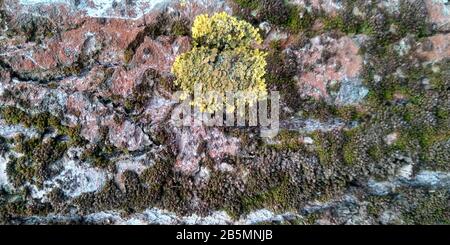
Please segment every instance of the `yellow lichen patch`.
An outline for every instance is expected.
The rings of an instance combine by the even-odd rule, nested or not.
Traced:
[[[237,19],[225,13],[219,13],[212,16],[202,15],[197,16],[192,29],[194,41],[194,49],[177,57],[171,70],[177,77],[175,84],[181,88],[185,94],[182,99],[186,99],[188,95],[195,94],[192,104],[196,106],[203,112],[214,112],[222,109],[227,93],[239,93],[234,101],[234,105],[227,103],[228,112],[234,111],[234,107],[248,104],[252,105],[260,98],[266,95],[266,86],[264,78],[266,63],[265,59],[266,53],[251,46],[261,43],[261,38],[256,29],[246,22]]]
[[[196,43],[196,44],[204,46],[213,47],[221,49],[226,48],[235,48],[241,46],[249,46],[253,44],[262,44],[262,39],[257,29],[247,22],[243,21],[231,16],[224,12],[220,12],[210,17],[207,15],[200,15],[196,17],[192,29],[192,35]]]

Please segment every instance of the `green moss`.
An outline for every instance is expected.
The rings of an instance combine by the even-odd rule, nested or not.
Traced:
[[[355,161],[357,154],[355,151],[355,146],[352,144],[354,143],[346,143],[343,147],[343,153],[342,151],[344,163],[348,165],[352,165]]]
[[[90,213],[102,210],[108,210],[112,209],[125,211],[128,214],[142,211],[149,207],[159,207],[179,213],[186,214],[189,210],[192,211],[191,203],[193,196],[191,178],[172,171],[173,164],[172,159],[172,155],[164,152],[162,152],[155,161],[155,165],[145,170],[140,176],[134,172],[130,171],[124,172],[122,176],[125,190],[121,190],[113,181],[109,182],[99,193],[85,193],[74,201],[80,208],[83,212]]]
[[[294,110],[297,110],[300,106],[301,102],[298,98],[297,93],[298,89],[297,89],[295,80],[293,79],[296,74],[297,70],[297,62],[295,57],[290,55],[287,53],[282,51],[281,43],[279,41],[275,41],[271,43],[271,48],[268,55],[266,59],[267,65],[266,70],[267,72],[265,78],[267,84],[268,90],[275,90],[280,91],[280,95],[283,102],[285,102],[288,106]]]
[[[316,153],[319,160],[319,163],[323,166],[329,166],[334,164],[343,158],[340,157],[342,150],[342,141],[339,136],[334,134],[334,132],[324,132],[316,131],[311,135],[314,141]]]
[[[361,132],[361,128],[353,128],[355,129],[351,129],[344,132],[344,142],[342,150],[343,162],[348,165],[352,165],[356,162],[358,153],[357,147],[359,143],[358,142],[360,135],[359,135],[362,131]]]
[[[21,138],[15,142],[15,151],[24,155],[18,158],[13,157],[8,163],[6,173],[16,187],[21,186],[27,182],[42,185],[45,179],[49,178],[52,174],[51,165],[56,161],[62,158],[67,149],[66,143],[57,141],[57,140],[50,138],[44,142],[39,138],[34,138],[27,140]]]
[[[1,108],[0,113],[2,117],[8,125],[9,124],[17,124],[21,123],[27,127],[31,125],[31,119],[29,115],[25,112],[15,107],[10,106],[6,106]]]
[[[192,186],[192,179],[188,176],[186,176],[180,173],[174,173],[174,175],[167,178],[162,190],[163,194],[158,205],[169,208],[169,209],[184,215],[188,214],[192,210],[191,206],[192,202],[191,202],[194,197],[194,192]]]
[[[293,33],[298,33],[302,31],[307,31],[313,25],[314,21],[314,16],[309,12],[305,9],[297,5],[288,3],[283,0],[234,0],[240,7],[240,11],[247,9],[251,11],[257,11],[258,15],[257,17],[260,22],[267,21],[274,25],[276,25],[289,31]]]
[[[1,155],[6,152],[10,150],[9,149],[8,140],[0,135],[0,155]]]
[[[349,35],[352,34],[364,34],[372,37],[375,33],[375,31],[372,23],[365,19],[362,19],[358,17],[353,16],[349,14],[342,14],[332,16],[322,16],[321,19],[324,25],[324,29],[328,31],[337,30]]]
[[[428,12],[425,3],[422,1],[411,1],[404,0],[400,1],[399,12],[400,14],[397,19],[396,23],[398,26],[399,35],[403,36],[409,33],[415,34],[419,37],[423,37],[427,36],[431,34],[426,21],[427,21]]]
[[[416,114],[415,114],[413,109],[406,109],[405,111],[404,109],[403,116],[403,120],[409,123],[412,123],[414,119]]]
[[[32,150],[38,146],[41,142],[41,139],[39,138],[33,138],[29,140],[26,140],[22,137],[18,137],[16,143],[15,141],[15,146],[14,150],[20,153],[31,155]]]
[[[260,1],[260,6],[258,10],[260,19],[267,20],[272,24],[279,25],[286,23],[289,14],[287,6],[288,6],[284,0],[263,0],[265,1]]]
[[[368,112],[359,107],[351,106],[342,106],[344,107],[332,108],[330,112],[334,114],[335,116],[345,120],[348,121],[361,121],[365,120],[368,116]]]
[[[420,123],[412,126],[408,128],[403,129],[400,134],[399,138],[390,148],[391,150],[408,151],[416,151],[420,157],[422,162],[428,162],[431,151],[434,146],[439,143],[450,139],[450,130],[447,128],[434,127],[427,124]]]
[[[444,191],[439,191],[434,193],[430,193],[426,196],[416,199],[418,203],[410,211],[404,212],[402,216],[408,223],[417,224],[427,225],[436,224],[450,224],[450,207],[447,203],[450,201],[449,197],[448,192]]]
[[[67,201],[67,197],[64,192],[61,188],[57,187],[52,190],[47,194],[47,198],[49,199],[51,203],[57,204],[61,204],[66,201]]]
[[[309,195],[305,189],[300,188],[295,182],[291,172],[277,168],[278,162],[264,166],[260,166],[259,168],[250,170],[251,171],[247,178],[244,191],[236,193],[235,205],[240,212],[240,214],[246,214],[257,209],[264,208],[278,212],[298,210],[305,195]]]
[[[45,131],[46,129],[49,125],[48,121],[51,116],[50,113],[46,112],[42,113],[40,113],[33,116],[32,117],[32,126],[41,131]]]
[[[342,163],[350,166],[356,164],[358,161],[358,156],[361,154],[360,149],[360,144],[359,142],[361,137],[362,129],[358,127],[353,129],[347,130],[343,132],[314,132],[312,135],[315,145],[315,151],[319,160],[320,164],[323,166],[328,166]]]
[[[145,187],[136,173],[132,171],[125,171],[122,176],[125,190],[120,189],[113,180],[107,183],[102,190],[97,193],[86,193],[75,199],[74,202],[79,208],[82,213],[90,213],[105,210],[120,210],[127,214],[131,214],[137,212],[141,212],[151,206],[157,206],[160,199],[160,197],[151,192]]]
[[[424,127],[416,128],[412,130],[410,135],[411,135],[417,138],[421,147],[427,149],[437,140],[436,137],[436,133],[435,129],[429,126],[428,127]]]
[[[400,134],[399,138],[390,146],[390,149],[394,151],[406,151],[410,142],[410,141],[408,137],[408,133],[405,131],[401,131]]]
[[[84,140],[80,134],[81,132],[81,127],[82,126],[78,125],[74,127],[59,126],[58,133],[63,135],[67,135],[70,139],[69,145],[81,145],[85,143],[86,142],[85,138]]]
[[[443,107],[437,107],[435,112],[436,116],[438,119],[439,120],[443,121],[444,122],[450,118],[450,112],[448,106],[447,108]]]
[[[85,161],[89,162],[95,167],[104,168],[108,168],[113,166],[110,160],[109,160],[113,154],[114,156],[115,149],[116,148],[110,145],[105,145],[101,143],[100,143],[91,147],[84,151],[81,157],[82,160]]]
[[[385,209],[393,206],[390,202],[391,197],[387,196],[368,196],[366,200],[367,200],[368,204],[367,207],[367,211],[369,215],[375,218],[378,218],[382,213]]]
[[[244,8],[248,8],[253,10],[258,8],[259,4],[260,4],[260,0],[234,0],[240,7]]]
[[[314,137],[314,141],[316,144],[316,150],[318,157],[319,161],[322,165],[326,165],[327,164],[332,160],[332,156],[331,155],[324,147],[322,143],[320,143],[320,137],[316,136]]]
[[[190,35],[190,28],[188,24],[189,24],[187,20],[176,20],[178,21],[174,21],[171,26],[171,31],[172,35],[179,36],[186,36]]]
[[[173,163],[167,160],[158,160],[152,167],[147,169],[142,173],[140,177],[145,184],[147,185],[151,192],[158,193],[162,192],[162,187],[165,180],[168,176],[170,176],[172,169],[172,165]]]
[[[450,136],[450,131],[447,129],[442,129],[434,127],[424,124],[419,124],[421,125],[416,125],[414,126],[410,129],[405,131],[405,136],[409,138],[411,141],[415,140],[419,143],[420,147],[424,150],[428,150],[431,146],[438,142],[445,141],[443,140],[448,140]]]
[[[313,25],[314,21],[314,19],[312,15],[307,11],[295,5],[288,5],[288,17],[286,23],[283,24],[286,28],[294,33],[296,33],[307,30],[308,29]]]
[[[49,165],[59,159],[63,156],[67,149],[67,144],[64,142],[58,141],[52,138],[40,144],[36,147],[34,148],[32,152],[33,156],[30,156],[32,161],[36,164],[45,165]]]
[[[379,161],[383,156],[383,151],[381,146],[377,145],[373,145],[368,148],[367,153],[371,159],[375,161]]]
[[[0,108],[0,113],[2,117],[7,123],[12,125],[22,123],[26,127],[33,127],[42,133],[51,128],[56,129],[59,135],[67,135],[70,139],[70,145],[80,145],[85,142],[80,135],[81,127],[82,126],[70,127],[62,125],[60,119],[52,115],[48,112],[44,112],[33,115],[30,115],[24,111],[18,108],[11,106],[7,106]]]
[[[234,184],[236,180],[233,176],[228,173],[213,171],[207,184],[199,190],[198,196],[207,203],[211,209],[216,210],[223,210],[227,212],[231,217],[238,219],[242,213],[242,206],[240,200],[240,194],[242,193],[237,192],[236,186]]]
[[[273,210],[288,210],[294,208],[291,201],[290,196],[290,189],[289,179],[286,175],[277,185],[268,189],[263,192],[257,193],[259,192],[249,194],[244,196],[241,201],[242,205],[242,209],[244,213],[248,213],[255,210],[263,208],[269,208]]]
[[[19,200],[17,201],[0,203],[0,224],[7,224],[9,220],[13,218],[25,216],[27,215],[27,202],[24,200]]]
[[[302,149],[303,145],[300,141],[300,137],[301,137],[300,133],[296,131],[282,130],[281,130],[275,138],[274,141],[279,142],[279,143],[273,145],[269,145],[269,147],[272,147],[280,151],[283,150],[288,150],[297,151],[300,149]]]
[[[341,16],[337,16],[335,17],[325,17],[323,18],[324,28],[326,30],[345,30],[345,24],[344,20]]]
[[[36,169],[31,166],[30,165],[27,161],[27,157],[22,157],[18,158],[13,158],[8,162],[6,170],[9,179],[14,186],[18,187],[23,185],[28,181],[34,180],[33,179],[36,174]]]
[[[339,112],[339,108],[335,105],[328,103],[324,100],[319,100],[318,102],[315,98],[310,98],[310,99],[303,101],[302,106],[303,104],[302,115],[305,117],[307,117],[315,119],[322,121],[326,121],[332,118],[339,117],[340,117],[345,114],[343,113],[345,109],[340,110]]]

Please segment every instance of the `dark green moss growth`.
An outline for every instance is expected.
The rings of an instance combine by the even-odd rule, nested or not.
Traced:
[[[128,215],[136,212],[140,212],[151,206],[155,206],[157,204],[158,198],[155,194],[148,191],[142,183],[138,175],[131,171],[126,171],[123,175],[124,185],[125,189],[123,190],[118,187],[114,181],[108,182],[101,192],[96,194],[92,193],[87,193],[82,195],[74,200],[74,204],[78,205],[83,213],[89,213],[101,210],[120,210],[125,211]]]
[[[69,137],[70,141],[69,145],[80,145],[86,142],[80,135],[81,127],[82,126],[70,127],[62,125],[60,119],[52,115],[48,112],[44,112],[33,115],[30,115],[24,111],[18,108],[11,106],[8,106],[0,108],[0,113],[2,117],[7,123],[12,125],[17,124],[22,124],[26,127],[32,127],[36,128],[40,132],[45,134],[46,130],[52,129],[56,130],[59,135],[64,135]]]
[[[349,106],[342,106],[344,107],[340,107],[329,109],[332,111],[330,111],[334,116],[349,122],[352,121],[357,121],[361,123],[370,119],[370,115],[369,115],[368,111],[361,107]]]
[[[113,168],[114,166],[110,160],[111,158],[121,152],[121,151],[112,145],[100,143],[97,144],[92,146],[84,151],[81,157],[81,160],[89,162],[95,167],[104,168]]]
[[[375,145],[370,146],[367,151],[367,153],[372,160],[377,161],[381,160],[383,156],[383,151],[384,151],[380,145],[375,144]]]
[[[261,18],[267,20],[271,23],[277,25],[281,25],[287,22],[289,16],[289,12],[285,2],[284,0],[263,0],[265,1],[260,1],[260,11]]]
[[[288,7],[289,11],[288,19],[284,25],[286,27],[291,31],[294,33],[305,31],[311,28],[314,23],[314,16],[310,13],[304,9],[303,9],[298,6],[292,5]]]
[[[63,156],[67,149],[67,144],[63,142],[56,140],[52,138],[40,144],[36,147],[34,148],[32,152],[33,156],[29,156],[33,161],[35,163],[42,165],[46,165],[50,164],[59,159]],[[24,152],[25,155],[29,152]]]
[[[81,131],[81,127],[82,126],[78,125],[74,127],[70,127],[64,126],[60,124],[57,128],[60,135],[65,135],[69,137],[70,139],[69,145],[82,145],[86,143],[86,140],[80,135]]]
[[[405,132],[401,132],[400,135],[399,139],[396,140],[390,147],[391,150],[396,151],[401,151],[403,152],[407,150],[408,146],[410,143],[408,139],[408,134]]]
[[[248,213],[255,210],[263,208],[270,208],[277,211],[284,210],[295,209],[295,199],[291,199],[292,190],[289,189],[292,187],[289,181],[289,176],[281,176],[276,186],[271,186],[265,190],[260,192],[259,190],[245,194],[241,200],[242,204],[242,208],[244,213]],[[255,186],[249,186],[249,189],[255,188]],[[257,183],[249,183],[252,185]]]
[[[87,193],[74,200],[74,203],[79,206],[83,212],[89,213],[101,210],[122,210],[130,214],[136,212],[140,212],[149,207],[160,207],[180,213],[187,214],[191,207],[191,202],[193,197],[192,188],[192,180],[191,178],[172,171],[173,163],[165,161],[171,158],[157,162],[153,168],[147,170],[140,176],[130,170],[123,174],[125,190],[122,190],[112,181],[105,186],[102,191],[96,194],[92,193]]]
[[[53,176],[55,173],[51,168],[53,163],[63,157],[63,156],[66,151],[67,147],[66,143],[58,141],[54,139],[49,139],[43,143],[41,138],[35,138],[28,140],[21,139],[15,143],[15,151],[24,154],[21,158],[13,158],[8,162],[6,171],[8,176],[16,187],[21,186],[27,182],[31,183],[35,183],[38,185],[42,185],[45,180]]]
[[[368,214],[374,218],[378,218],[382,213],[385,209],[391,207],[392,205],[390,202],[391,197],[387,196],[369,196],[365,199],[368,201],[367,210]]]
[[[356,156],[355,147],[352,143],[346,143],[343,147],[343,153],[342,151],[344,163],[350,165],[352,165],[355,161]]]
[[[213,172],[207,185],[201,188],[198,196],[207,203],[210,209],[224,210],[231,216],[238,219],[242,212],[242,208],[240,200],[240,196],[241,192],[237,189],[236,185],[240,182],[234,176],[228,173],[217,172]]]
[[[32,125],[38,129],[38,130],[43,131],[48,127],[48,120],[50,116],[50,114],[45,112],[44,113],[40,113],[33,116],[32,117]]]
[[[347,120],[356,119],[354,120],[362,119],[364,112],[354,107],[339,107],[333,104],[327,102],[323,100],[317,100],[313,98],[303,99],[304,100],[299,99],[297,100],[301,101],[301,106],[302,116],[311,118],[316,119],[321,121],[325,121],[336,118],[336,117]]]
[[[17,124],[21,123],[25,125],[26,126],[30,126],[31,124],[31,117],[25,112],[15,107],[10,106],[6,106],[1,108],[0,113],[3,119],[9,124]]]
[[[436,114],[437,119],[443,122],[447,122],[450,117],[450,112],[448,107],[437,107],[435,112]]]
[[[36,173],[35,169],[28,163],[26,158],[24,157],[20,157],[22,158],[14,158],[9,161],[7,165],[6,172],[10,181],[11,181],[14,186],[18,187],[23,185],[28,181],[33,180],[34,177]]]
[[[52,205],[48,203],[41,203],[35,200],[27,201],[25,196],[21,193],[12,193],[8,195],[14,196],[4,200],[0,200],[0,224],[22,224],[24,218],[32,216],[44,216],[54,211]]]
[[[64,66],[61,70],[62,73],[67,76],[75,75],[80,74],[82,69],[82,65],[77,62],[72,65],[68,66]]]
[[[172,172],[172,163],[163,161],[159,161],[155,163],[155,165],[150,168],[147,169],[142,173],[140,177],[144,183],[148,186],[150,192],[154,193],[157,195],[161,194],[162,190],[162,184],[165,180],[168,175],[169,177],[171,170]]]
[[[245,8],[253,9],[253,10],[258,8],[260,3],[260,0],[234,0],[240,7]]]
[[[355,129],[351,129],[344,132],[344,141],[342,150],[343,162],[348,165],[352,165],[356,162],[358,154],[359,154],[358,151],[357,147],[358,147],[361,129],[359,128],[353,128]]]
[[[162,191],[164,194],[162,195],[158,206],[163,207],[167,207],[171,210],[173,210],[184,215],[188,214],[191,210],[192,205],[192,201],[194,197],[193,183],[193,179],[180,173],[173,173],[173,175],[166,179]]]
[[[420,37],[424,37],[430,35],[431,33],[430,29],[427,24],[427,18],[428,14],[426,6],[424,1],[413,1],[404,0],[400,1],[399,14],[397,23],[399,28],[399,33],[402,37],[408,33],[413,33]]]
[[[299,6],[298,5],[290,4],[283,0],[234,0],[240,8],[239,11],[246,13],[244,16],[250,22],[260,22],[267,21],[274,25],[278,26],[291,32],[296,33],[308,30],[314,22],[314,18],[312,14]],[[257,11],[258,15],[255,20],[249,12]]]
[[[39,138],[34,138],[27,140],[22,136],[24,135],[18,135],[15,140],[15,146],[14,150],[20,153],[22,153],[26,155],[28,157],[32,157],[32,151],[37,147],[38,147],[42,140]]]
[[[296,131],[282,130],[281,130],[275,138],[274,140],[278,143],[274,145],[270,145],[270,147],[274,147],[276,149],[280,151],[285,150],[290,150],[295,151],[299,150],[303,148],[303,144],[301,142],[301,137],[300,133]]]
[[[65,195],[64,191],[59,188],[56,188],[47,194],[47,196],[51,203],[57,205],[55,206],[62,204],[67,200],[67,196]]]
[[[124,61],[127,63],[129,63],[132,59],[134,55],[135,51],[134,49],[134,51],[131,49],[126,49],[124,52]]]
[[[9,149],[8,140],[5,138],[1,136],[0,137],[0,155],[1,155],[9,151]]]
[[[0,224],[5,225],[3,224],[8,224],[8,222],[12,219],[17,217],[26,216],[27,214],[27,202],[24,200],[18,200],[20,201],[11,202],[5,201],[1,203],[0,204]]]
[[[316,132],[312,134],[316,148],[315,148],[319,161],[322,166],[332,165],[341,159],[340,155],[342,148],[342,137],[336,132]]]
[[[189,20],[180,19],[175,21],[174,21],[171,26],[171,31],[172,35],[177,36],[190,36],[191,31]]]
[[[293,78],[297,72],[297,63],[296,58],[292,55],[288,53],[282,51],[281,42],[273,42],[271,45],[271,49],[267,58],[266,59],[267,63],[267,67],[266,80],[269,90],[273,90],[280,91],[282,101],[295,110],[300,107],[300,100],[298,100],[297,91],[298,91],[297,86]]]
[[[352,12],[354,10],[350,5],[345,11],[335,16],[328,16],[324,15],[320,17],[324,25],[324,29],[328,31],[333,31],[338,30],[348,35],[353,34],[364,34],[372,37],[375,33],[375,29],[374,24],[368,20],[370,18],[363,18],[354,16]]]
[[[404,219],[409,223],[414,224],[428,225],[435,224],[450,224],[450,207],[449,205],[450,199],[447,191],[439,191],[434,193],[429,193],[425,196],[415,199],[416,202],[412,209],[405,212],[403,214]]]
[[[269,52],[268,56],[266,60],[268,65],[267,66],[267,70],[269,86],[271,85],[281,85],[288,80],[292,79],[292,77],[296,75],[297,69],[297,63],[295,57],[285,52],[283,52],[282,47],[280,41],[275,41],[271,43],[271,48]]]

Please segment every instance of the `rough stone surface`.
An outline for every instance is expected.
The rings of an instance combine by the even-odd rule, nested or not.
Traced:
[[[450,78],[450,6],[447,0],[346,1],[324,0],[294,0],[244,7],[234,0],[152,1],[72,0],[3,0],[0,7],[0,224],[305,224],[353,225],[358,224],[450,224],[450,174],[450,107],[449,86]],[[264,41],[259,47],[267,53],[266,81],[268,90],[278,90],[281,96],[278,134],[272,138],[261,137],[261,127],[223,127],[198,124],[191,118],[177,118],[182,106],[174,94],[177,89],[171,69],[176,57],[195,47],[190,30],[196,15],[217,13],[223,11],[247,21],[260,30]],[[179,119],[188,121],[188,125],[180,126]]]
[[[358,53],[359,48],[356,42],[348,37],[344,37],[337,39],[324,35],[312,38],[307,45],[300,50],[294,52],[298,58],[298,62],[301,67],[301,72],[298,76],[299,86],[302,96],[311,96],[317,98],[330,98],[333,92],[328,89],[329,85],[333,83],[340,88],[335,96],[338,104],[352,104],[361,101],[367,94],[367,89],[363,87],[358,79],[362,70],[363,64],[363,59]]]

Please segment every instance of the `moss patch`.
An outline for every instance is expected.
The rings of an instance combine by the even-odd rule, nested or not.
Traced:
[[[15,125],[16,124],[21,124],[28,128],[32,127],[38,130],[41,134],[46,132],[48,130],[52,129],[57,131],[59,135],[66,136],[70,137],[70,145],[79,145],[85,143],[84,139],[80,135],[81,126],[74,127],[70,127],[62,125],[60,119],[54,116],[47,112],[38,113],[33,115],[31,115],[20,109],[16,107],[10,106],[6,106],[4,107],[0,107],[0,113],[1,117],[5,120],[7,124]]]
[[[33,184],[34,183],[41,186],[45,180],[51,177],[55,174],[51,167],[54,162],[61,158],[67,149],[67,145],[54,139],[49,139],[44,142],[39,138],[34,138],[29,140],[20,139],[15,142],[15,151],[23,154],[24,155],[18,158],[12,157],[8,163],[6,171],[8,176],[15,187],[19,187],[28,182]]]

